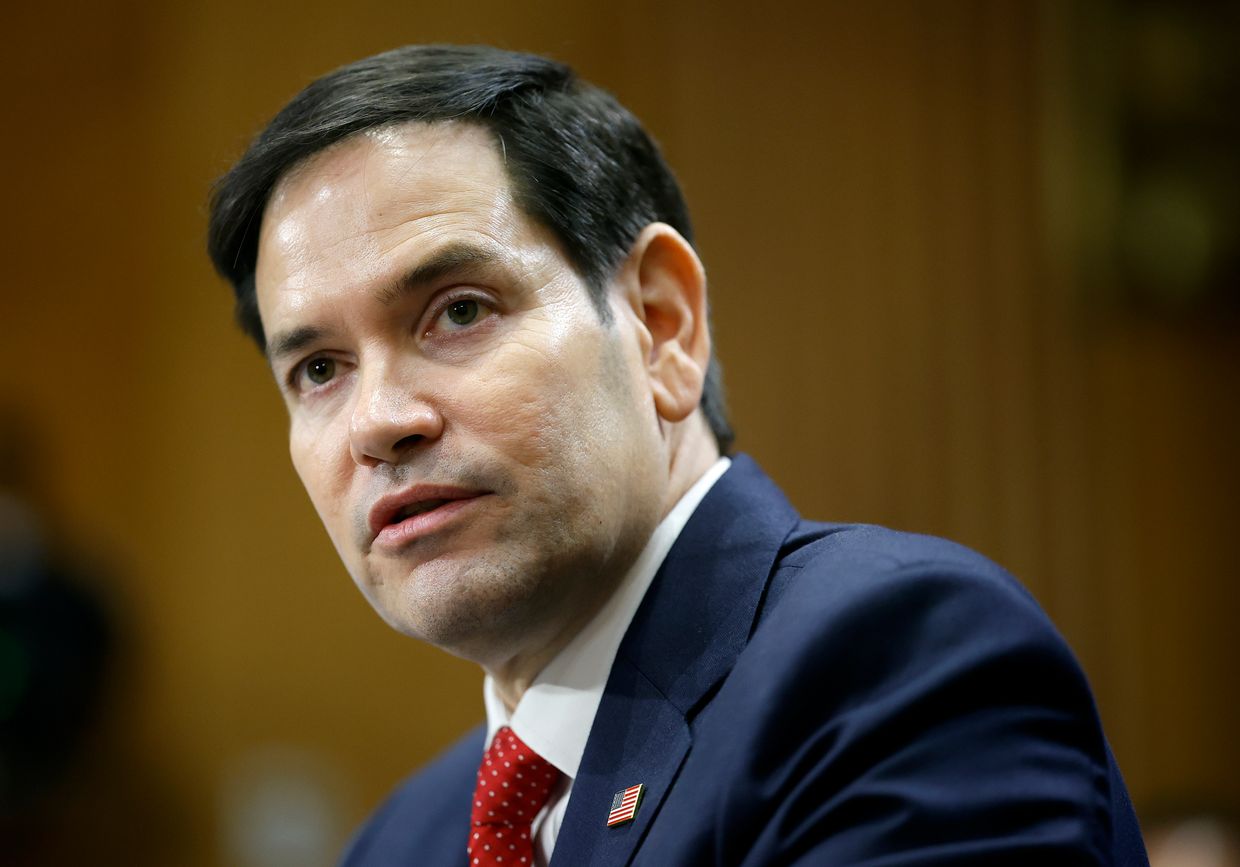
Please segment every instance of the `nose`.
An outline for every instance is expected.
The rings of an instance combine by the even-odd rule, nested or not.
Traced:
[[[396,371],[386,368],[372,369],[361,374],[350,423],[350,449],[353,460],[360,465],[372,466],[381,463],[396,464],[412,449],[423,443],[437,439],[443,432],[443,418],[433,402],[422,396]]]

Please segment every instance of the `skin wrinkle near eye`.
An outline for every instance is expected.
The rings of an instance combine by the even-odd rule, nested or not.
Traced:
[[[549,263],[546,249],[531,252],[523,248],[517,248],[517,256],[511,256],[513,251],[511,247],[507,250],[514,261],[512,270],[517,278],[511,282],[519,286],[529,276],[542,271],[550,272],[543,282],[544,286],[549,285],[563,278],[567,269],[560,263]],[[351,240],[358,243],[358,233],[352,233],[343,238],[335,239],[330,249],[335,249]],[[415,227],[422,218],[415,218],[414,220],[395,224],[407,231],[412,223]],[[389,249],[392,254],[399,254],[405,241],[398,241]],[[500,243],[497,238],[486,236],[486,246],[495,246]],[[427,220],[441,219],[443,215],[431,215],[423,218]],[[298,284],[295,275],[291,275],[290,284]],[[438,226],[431,230],[431,235],[439,235]],[[506,213],[511,204],[506,200],[503,209]],[[301,238],[304,233],[291,233]],[[282,225],[281,231],[287,230],[287,226]],[[366,257],[382,259],[382,256]],[[314,263],[302,262],[302,266]],[[364,240],[360,243],[370,243]]]
[[[467,330],[471,326],[480,326],[487,319],[502,314],[498,303],[490,298],[490,293],[482,293],[487,297],[481,298],[468,298],[479,305],[479,318],[469,325],[460,327],[454,332],[459,334]],[[276,336],[271,343],[273,355],[283,354],[295,347],[300,348],[297,338],[300,331],[310,336],[315,332],[312,328],[296,329],[292,332]],[[278,366],[272,371],[283,388],[296,367],[307,362],[296,361],[291,364]],[[427,327],[434,327],[443,314],[441,309],[436,308],[431,310],[434,315]],[[308,347],[312,348],[315,341],[322,338],[306,336],[305,341]],[[515,301],[520,301],[521,297],[529,293],[525,291],[512,292]],[[488,263],[486,267],[493,271],[497,268],[503,271],[503,266],[496,263]],[[490,278],[481,282],[507,282],[496,278]],[[465,274],[458,278],[465,282],[469,282],[469,274]],[[315,356],[313,352],[304,356],[307,360]],[[389,303],[386,298],[381,298],[381,303],[385,304]],[[420,336],[423,329],[419,326],[418,331]]]

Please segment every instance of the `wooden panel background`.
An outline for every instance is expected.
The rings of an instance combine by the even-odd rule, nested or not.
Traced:
[[[1058,3],[962,1],[816,4],[489,2],[248,4],[110,0],[73,9],[28,3],[12,13],[4,62],[10,89],[4,148],[6,277],[0,323],[10,356],[0,370],[0,403],[16,407],[39,433],[34,462],[62,544],[95,570],[125,632],[107,714],[80,769],[42,819],[54,840],[43,863],[241,864],[236,793],[264,767],[318,788],[324,838],[334,846],[398,778],[481,716],[478,675],[470,666],[387,632],[349,583],[286,461],[283,411],[258,357],[230,327],[229,298],[202,254],[205,190],[268,116],[314,75],[362,55],[411,41],[487,42],[554,54],[618,94],[661,139],[688,192],[712,286],[715,328],[740,439],[810,517],[879,522],[956,537],[1001,561],[1024,580],[1065,632],[1091,675],[1113,746],[1139,805],[1167,795],[1196,794],[1238,801],[1237,593],[1231,549],[1240,474],[1235,323],[1199,328],[1087,306],[1079,270],[1054,242],[1074,207],[1075,107],[1070,103],[1069,18]]]

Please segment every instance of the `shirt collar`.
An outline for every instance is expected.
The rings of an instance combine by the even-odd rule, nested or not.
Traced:
[[[512,715],[497,694],[491,675],[485,677],[483,691],[487,717],[487,744],[501,726],[510,726],[521,740],[570,779],[575,778],[617,650],[649,586],[667,554],[704,496],[730,466],[730,459],[721,456],[682,497],[654,531],[644,549],[601,610],[543,669],[523,695]]]

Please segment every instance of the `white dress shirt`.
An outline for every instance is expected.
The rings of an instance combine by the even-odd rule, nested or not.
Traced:
[[[488,674],[483,687],[487,719],[487,745],[501,726],[509,725],[520,739],[564,775],[542,811],[533,820],[536,866],[546,867],[550,859],[595,716],[618,648],[655,574],[700,501],[731,464],[725,456],[712,465],[683,496],[653,532],[644,549],[601,610],[539,673],[510,715]]]

